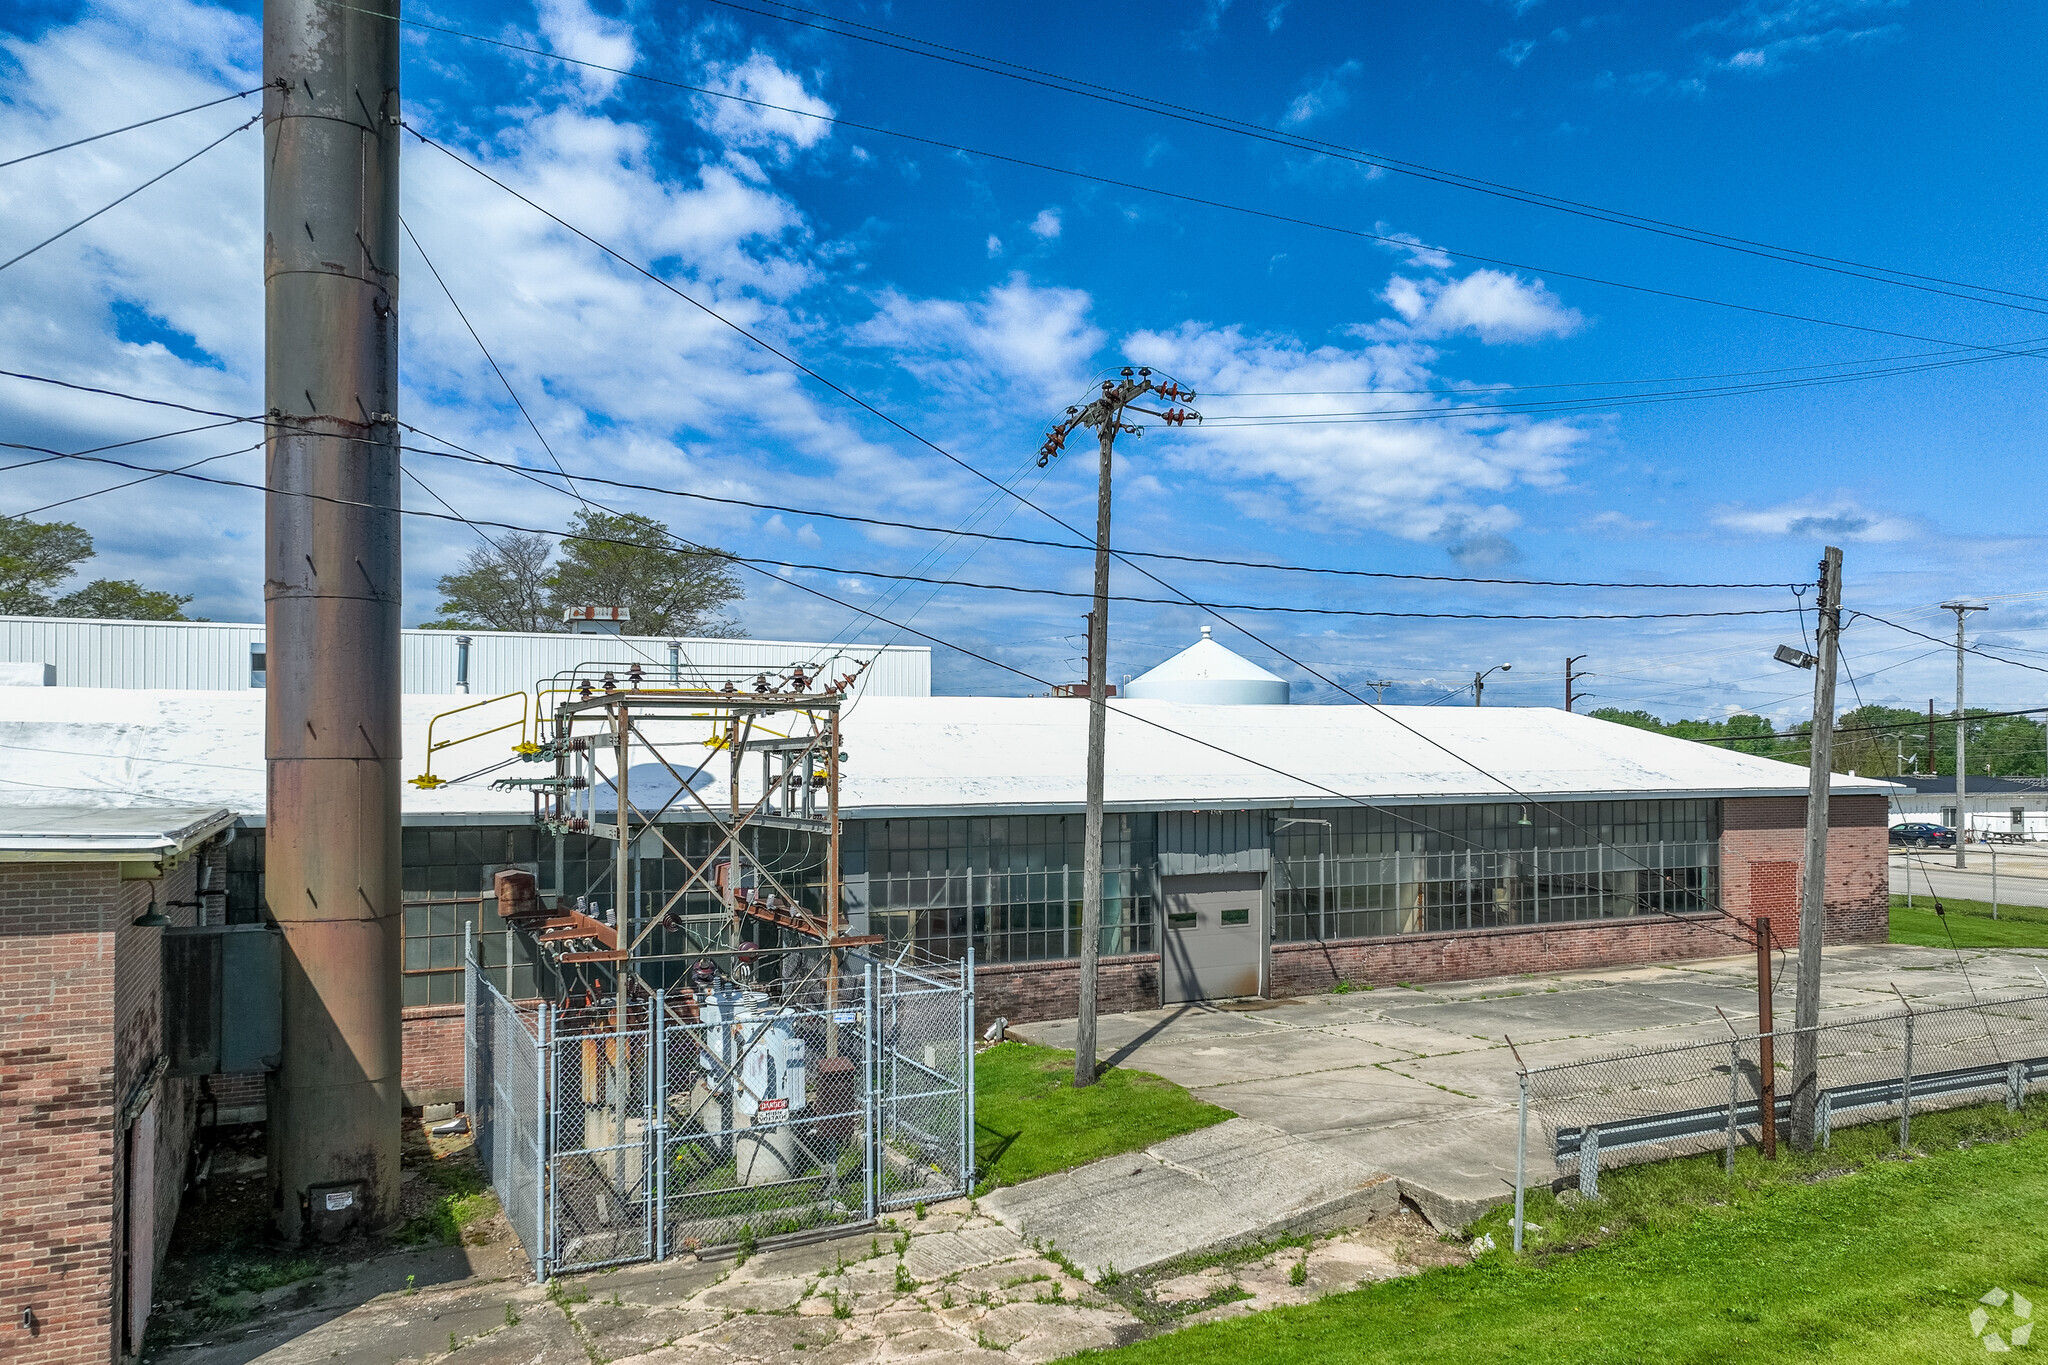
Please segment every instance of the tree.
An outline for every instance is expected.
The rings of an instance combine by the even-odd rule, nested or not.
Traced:
[[[36,523],[17,517],[0,519],[0,613],[140,620],[186,620],[182,609],[193,597],[148,589],[135,580],[98,579],[53,600],[50,592],[73,574],[78,565],[95,556],[91,534],[72,523]]]
[[[1681,720],[1666,722],[1644,710],[1622,711],[1616,707],[1598,708],[1590,714],[1595,718],[1693,741],[1733,741],[1715,744],[1716,748],[1797,762],[1804,762],[1803,731],[1797,743],[1788,744],[1789,736],[1778,735],[1767,718],[1743,712],[1718,721],[1700,720]]]
[[[72,574],[75,566],[94,555],[91,535],[72,523],[37,523],[16,517],[0,519],[0,613],[19,615],[47,615],[52,605],[50,591]]]
[[[572,535],[583,538],[564,541],[558,563],[547,579],[550,605],[558,619],[562,609],[581,606],[623,607],[628,611],[626,633],[640,635],[679,635],[738,637],[744,633],[737,624],[717,613],[744,593],[732,562],[712,552],[674,549],[674,537],[665,524],[637,514],[610,514],[586,508],[572,520]]]
[[[182,608],[193,600],[191,596],[147,589],[135,580],[98,579],[58,599],[51,608],[52,615],[120,620],[151,620],[174,621],[187,620]]]
[[[548,594],[549,565],[554,543],[544,535],[514,532],[506,534],[491,546],[472,549],[459,572],[437,580],[442,600],[435,619],[422,624],[427,629],[479,629],[534,632],[561,629],[559,612],[551,612]]]

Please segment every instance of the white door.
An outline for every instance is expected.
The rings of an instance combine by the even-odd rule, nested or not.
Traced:
[[[1163,878],[1164,924],[1162,938],[1162,992],[1165,1003],[1257,996],[1263,934],[1263,873],[1238,873]]]

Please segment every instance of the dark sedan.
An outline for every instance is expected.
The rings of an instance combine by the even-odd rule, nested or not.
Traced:
[[[1889,843],[1893,846],[1908,846],[1918,848],[1944,847],[1954,848],[1956,836],[1954,830],[1943,825],[1923,823],[1904,823],[1891,826],[1889,832]]]

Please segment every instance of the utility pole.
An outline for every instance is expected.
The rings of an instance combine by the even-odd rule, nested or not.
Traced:
[[[1955,866],[1959,869],[1967,867],[1966,838],[1969,825],[1966,806],[1966,750],[1964,673],[1965,651],[1965,624],[1967,613],[1989,608],[1957,599],[1941,604],[1943,609],[1955,611],[1957,619],[1956,632],[1955,777],[1956,817]]]
[[[1375,705],[1383,704],[1383,696],[1386,689],[1394,685],[1394,680],[1373,680],[1363,684],[1375,690]]]
[[[1926,741],[1926,749],[1927,775],[1933,776],[1938,774],[1938,765],[1935,755],[1936,730],[1935,715],[1935,700],[1930,698],[1928,706]]]
[[[266,0],[263,8],[266,249],[266,630],[267,904],[283,935],[282,1055],[268,1090],[268,1172],[276,1232],[289,1242],[390,1226],[399,1215],[400,1095],[400,461],[396,444],[400,35],[395,2],[383,14],[308,0]]]
[[[1569,713],[1574,712],[1575,700],[1584,698],[1574,692],[1576,681],[1590,675],[1584,670],[1574,671],[1574,666],[1589,655],[1569,656],[1565,661],[1565,710]]]
[[[1473,685],[1475,697],[1474,704],[1476,708],[1482,704],[1483,697],[1484,679],[1495,671],[1508,671],[1512,670],[1512,664],[1501,664],[1480,672],[1476,672]]]
[[[1099,394],[1084,406],[1068,407],[1066,418],[1047,434],[1037,462],[1042,469],[1061,453],[1068,433],[1081,426],[1095,430],[1099,438],[1098,495],[1093,606],[1088,623],[1088,677],[1090,706],[1087,756],[1083,907],[1081,931],[1074,1082],[1077,1088],[1095,1083],[1097,1042],[1096,1015],[1102,915],[1104,793],[1106,749],[1106,664],[1112,494],[1112,454],[1117,434],[1141,435],[1144,428],[1125,420],[1127,413],[1146,413],[1178,427],[1191,417],[1200,422],[1200,414],[1185,408],[1154,409],[1135,407],[1135,400],[1152,394],[1171,403],[1196,396],[1173,381],[1157,379],[1149,368],[1123,368],[1120,382],[1103,380]]]
[[[1818,1023],[1825,922],[1825,900],[1833,738],[1834,734],[1841,593],[1842,551],[1830,545],[1821,560],[1816,633],[1816,655],[1804,864],[1798,939],[1792,1108],[1792,1139],[1796,1151],[1811,1152],[1816,1133]]]

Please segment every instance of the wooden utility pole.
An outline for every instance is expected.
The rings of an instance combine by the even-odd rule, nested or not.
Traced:
[[[1103,843],[1107,700],[1106,675],[1113,448],[1118,433],[1142,434],[1142,428],[1125,421],[1127,412],[1148,413],[1175,427],[1200,414],[1178,408],[1160,411],[1132,406],[1137,399],[1154,394],[1171,402],[1196,396],[1173,381],[1154,378],[1150,369],[1124,368],[1121,382],[1103,381],[1100,394],[1084,406],[1070,407],[1064,420],[1047,435],[1037,463],[1043,468],[1062,451],[1068,433],[1081,426],[1098,432],[1098,498],[1093,605],[1088,624],[1088,681],[1090,702],[1087,759],[1083,905],[1080,933],[1074,1084],[1080,1088],[1095,1082],[1097,1043],[1097,983],[1102,932]]]
[[[1842,551],[1828,546],[1821,561],[1816,636],[1816,676],[1814,682],[1811,750],[1804,861],[1798,943],[1799,952],[1795,1002],[1795,1051],[1793,1071],[1792,1138],[1795,1149],[1810,1152],[1815,1140],[1815,1117],[1818,1093],[1817,1034],[1825,921],[1825,900],[1831,778],[1841,594]]]
[[[1575,692],[1575,681],[1589,675],[1583,670],[1575,671],[1575,665],[1589,655],[1567,656],[1564,669],[1565,683],[1565,710],[1569,713],[1574,711],[1575,701],[1580,698]]]
[[[1075,1086],[1091,1085],[1095,1079],[1097,995],[1102,912],[1103,836],[1106,747],[1106,675],[1108,598],[1112,492],[1112,451],[1119,424],[1114,411],[1099,427],[1098,499],[1092,611],[1088,615],[1088,666],[1089,708],[1084,841],[1084,879],[1077,1012]]]
[[[396,427],[398,342],[399,28],[395,2],[384,13],[305,0],[268,0],[263,4],[266,486],[266,900],[283,938],[282,1043],[279,1066],[267,1088],[269,1176],[273,1228],[287,1243],[387,1227],[399,1218],[401,790],[399,453]]]

